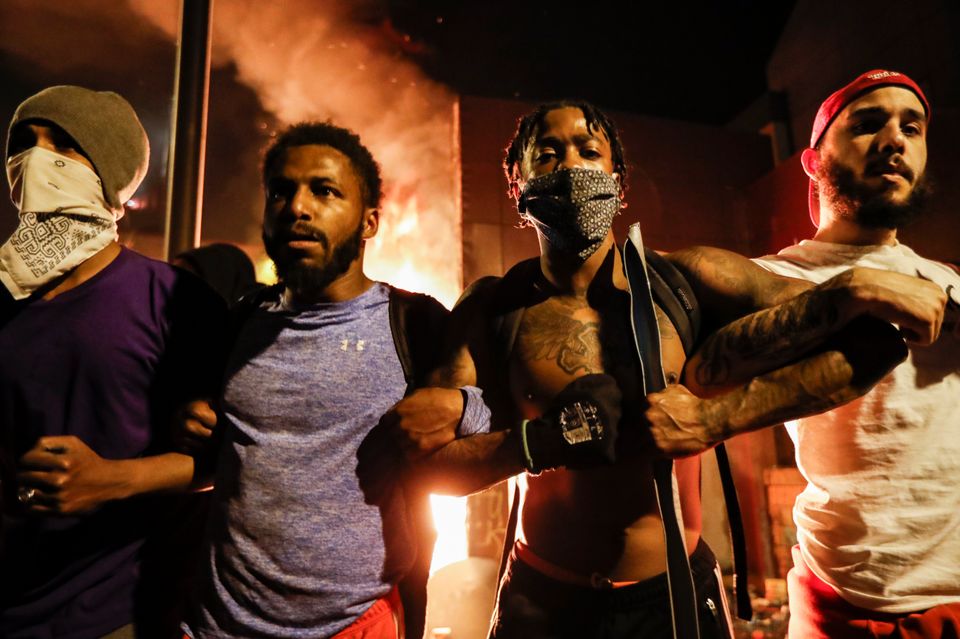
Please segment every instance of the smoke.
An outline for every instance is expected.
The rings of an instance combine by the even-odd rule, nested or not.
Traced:
[[[142,73],[146,59],[144,41],[158,40],[161,36],[156,27],[137,23],[126,18],[124,7],[115,8],[99,0],[72,0],[68,2],[37,3],[33,0],[4,0],[0,5],[0,46],[7,53],[29,62],[33,68],[23,70],[32,75],[53,74],[60,81],[67,81],[76,73],[84,82],[91,76],[90,69],[107,70],[114,76]],[[177,14],[176,3],[155,3],[154,10],[165,22],[175,21]]]
[[[406,288],[429,292],[448,305],[455,300],[461,286],[459,212],[456,200],[454,122],[455,98],[446,88],[428,79],[396,44],[404,41],[386,23],[373,24],[363,21],[377,6],[365,2],[290,0],[278,4],[251,0],[228,0],[214,3],[212,41],[214,65],[234,64],[238,79],[256,91],[264,108],[285,124],[306,120],[328,120],[356,131],[381,165],[386,190],[379,235],[366,248],[366,270],[368,275]],[[128,0],[135,11],[174,38],[178,29],[167,7],[152,0]]]

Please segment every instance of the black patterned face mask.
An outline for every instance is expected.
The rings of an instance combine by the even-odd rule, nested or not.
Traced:
[[[610,230],[614,216],[618,213],[621,205],[619,195],[620,187],[614,175],[598,170],[574,168],[559,170],[533,178],[526,183],[518,202],[519,212],[534,224],[554,247],[562,251],[575,253],[582,259],[586,260],[598,249]]]

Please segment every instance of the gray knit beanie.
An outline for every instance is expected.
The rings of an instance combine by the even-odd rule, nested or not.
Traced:
[[[134,193],[146,174],[149,157],[149,144],[147,136],[132,106],[121,96],[112,92],[99,92],[76,86],[52,86],[32,96],[19,105],[9,126],[4,157],[9,157],[10,135],[16,125],[29,120],[45,120],[56,124],[74,139],[93,164],[101,180],[105,199],[112,208],[119,209]]]

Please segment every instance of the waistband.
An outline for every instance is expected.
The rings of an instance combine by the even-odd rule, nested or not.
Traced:
[[[524,542],[517,540],[514,549],[514,557],[535,570],[552,579],[566,584],[597,589],[621,588],[640,583],[639,581],[613,581],[599,573],[595,572],[588,576],[580,574],[557,565],[542,558],[533,552]]]
[[[638,581],[616,582],[596,573],[590,576],[582,575],[556,565],[536,555],[525,545],[518,542],[511,553],[511,569],[519,567],[537,575],[542,579],[551,581],[553,586],[599,593],[607,593],[613,598],[637,602],[669,596],[669,586],[666,572]],[[716,558],[707,544],[701,538],[690,556],[690,565],[695,583],[699,586],[715,577]]]

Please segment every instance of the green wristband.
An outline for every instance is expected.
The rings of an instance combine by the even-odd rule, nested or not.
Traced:
[[[527,438],[527,427],[530,420],[524,419],[520,425],[522,445],[524,457],[524,463],[527,471],[533,474],[538,474],[539,470],[535,466],[532,456],[529,449]]]

